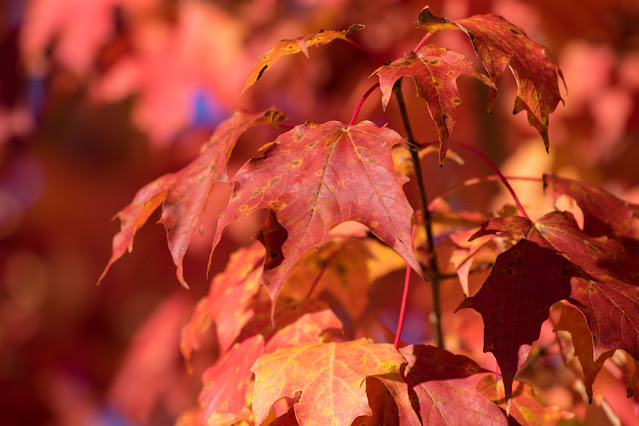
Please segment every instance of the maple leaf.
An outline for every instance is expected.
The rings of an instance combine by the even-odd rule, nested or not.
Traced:
[[[181,351],[185,359],[189,361],[193,350],[199,349],[201,340],[209,331],[214,321],[220,348],[222,356],[228,350],[239,335],[243,327],[253,317],[254,313],[250,305],[259,288],[259,279],[261,272],[260,263],[264,256],[264,250],[260,243],[255,243],[251,247],[240,249],[233,253],[223,272],[215,276],[211,283],[209,294],[200,300],[189,320],[182,329],[180,344]]]
[[[327,330],[342,330],[342,324],[332,310],[325,306],[324,309],[304,313],[294,322],[278,329],[269,339],[265,349],[265,353],[270,353],[279,348],[283,348],[297,346],[301,344],[318,342],[322,333]],[[308,305],[315,305],[315,303],[307,303],[302,305],[303,311],[307,309]]]
[[[379,277],[384,275],[393,270],[405,268],[405,262],[394,250],[372,238],[342,238],[332,237],[318,252],[310,251],[294,267],[281,294],[301,301],[308,297],[310,290],[315,294],[319,294],[323,291],[328,291],[348,312],[352,318],[360,317],[368,304],[368,290],[372,283]]]
[[[404,374],[407,383],[411,387],[414,394],[411,398],[417,406],[416,410],[419,414],[422,424],[436,425],[453,424],[508,424],[508,420],[503,412],[487,398],[479,393],[475,387],[484,375],[478,374],[488,372],[472,360],[464,356],[456,355],[442,349],[426,345],[413,345],[400,348],[400,352],[409,363]]]
[[[624,243],[628,240],[639,240],[639,205],[633,204],[618,198],[612,194],[600,188],[576,181],[549,175],[543,175],[544,192],[554,200],[562,195],[566,195],[574,199],[583,212],[584,216],[584,233],[596,237],[604,235],[619,240]]]
[[[560,319],[555,326],[555,330],[563,330],[569,332],[572,338],[572,343],[577,357],[581,365],[584,375],[584,383],[588,397],[590,402],[592,402],[593,394],[592,386],[598,373],[607,359],[614,354],[614,350],[610,350],[602,354],[595,360],[593,359],[594,353],[593,340],[592,335],[588,327],[585,316],[578,310],[570,305],[565,305],[562,310]]]
[[[549,306],[564,298],[584,314],[593,337],[595,361],[607,351],[620,348],[639,360],[639,290],[636,284],[639,280],[639,267],[618,242],[605,237],[599,238],[590,237],[580,230],[571,215],[561,212],[551,212],[541,218],[534,224],[526,219],[500,218],[491,219],[475,236],[495,233],[500,227],[498,222],[503,221],[508,231],[513,231],[515,222],[519,225],[519,230],[525,237],[509,250],[498,256],[495,266],[483,287],[476,295],[463,301],[457,309],[473,308],[482,314],[485,328],[484,350],[494,353],[501,367],[507,399],[511,396],[513,375],[523,363],[529,345],[538,338],[541,324],[547,318]]]
[[[474,257],[477,253],[486,243],[490,241],[492,237],[487,235],[475,238],[471,241],[467,241],[477,231],[477,227],[469,230],[461,231],[448,235],[455,247],[450,257],[450,262],[454,265],[463,291],[465,296],[469,296],[469,289],[468,278],[470,270]]]
[[[263,123],[275,123],[284,119],[283,114],[275,109],[255,113],[238,111],[217,127],[210,140],[203,146],[199,156],[183,169],[175,173],[167,174],[148,184],[138,191],[132,202],[115,216],[121,221],[121,231],[113,237],[112,256],[98,281],[102,280],[113,263],[119,259],[127,250],[132,251],[134,235],[140,227],[144,225],[156,208],[162,205],[162,213],[160,221],[166,228],[168,244],[176,267],[176,275],[181,284],[188,288],[183,276],[183,257],[195,231],[202,226],[204,208],[215,183],[227,180],[226,166],[237,139],[251,126]]]
[[[522,382],[517,382],[516,388],[513,394],[510,410],[510,415],[516,419],[519,424],[527,426],[530,425],[557,425],[563,420],[573,417],[571,414],[555,406],[547,406],[543,404],[537,395],[533,391],[532,387]],[[503,382],[495,380],[492,376],[489,375],[482,378],[476,386],[477,391],[486,397],[498,404],[505,409],[506,405]]]
[[[391,345],[369,343],[365,338],[356,341],[337,343],[306,344],[290,348],[280,349],[273,353],[264,355],[257,360],[252,369],[256,376],[253,401],[253,411],[256,423],[261,423],[267,416],[272,404],[282,397],[294,397],[297,392],[302,392],[299,400],[294,406],[297,421],[301,424],[329,424],[350,425],[358,416],[370,416],[372,413],[367,400],[365,384],[367,377],[392,374],[401,380],[400,367],[406,361]]]
[[[305,343],[318,343],[322,332],[330,329],[341,330],[343,324],[328,307],[325,302],[318,300],[305,300],[300,302],[290,299],[284,300],[276,307],[272,323],[271,318],[271,304],[267,297],[252,301],[251,310],[253,315],[249,322],[244,326],[237,340],[241,341],[257,334],[263,335],[266,342],[265,352],[269,353],[277,349]]]
[[[239,344],[235,344],[226,354],[204,372],[202,378],[203,388],[199,396],[200,412],[199,417],[202,424],[234,424],[243,417],[247,417],[246,393],[252,376],[250,369],[255,362],[264,352],[264,341],[262,335],[256,335]]]
[[[429,112],[436,124],[438,130],[440,145],[439,163],[442,165],[448,149],[451,133],[456,120],[456,107],[461,104],[459,91],[456,84],[457,78],[462,75],[467,75],[475,78],[492,88],[497,88],[486,76],[477,71],[467,59],[459,53],[432,45],[422,46],[417,52],[408,52],[401,58],[379,68],[373,73],[379,75],[383,109],[387,107],[395,82],[404,76],[409,76],[414,79],[418,95],[427,101]]]
[[[494,84],[490,89],[488,101],[488,109],[490,113],[504,70],[509,66],[517,82],[518,87],[513,114],[523,110],[527,111],[529,124],[540,132],[547,151],[549,147],[548,128],[548,117],[562,100],[558,86],[558,76],[564,79],[552,52],[531,40],[521,28],[509,22],[502,17],[490,14],[476,16],[451,22],[444,18],[434,16],[426,6],[419,14],[415,26],[432,32],[442,29],[460,29],[468,35],[475,50]]]
[[[399,372],[393,372],[382,375],[370,377],[366,380],[366,391],[372,412],[372,416],[366,416],[361,418],[361,422],[356,420],[352,425],[419,425],[421,423],[411,403],[408,386]]]
[[[337,120],[319,125],[308,123],[298,126],[261,148],[262,155],[247,162],[233,178],[234,189],[229,203],[220,216],[213,244],[213,250],[220,240],[223,229],[229,224],[259,209],[269,209],[269,215],[258,236],[267,249],[261,282],[267,286],[272,302],[276,300],[292,268],[304,254],[313,248],[326,242],[331,228],[345,221],[356,221],[365,225],[383,241],[391,246],[420,274],[421,270],[410,244],[411,208],[401,187],[409,179],[394,169],[391,151],[392,147],[405,141],[396,132],[384,127],[380,128],[368,120],[347,128]]]
[[[283,57],[301,52],[310,60],[310,53],[307,47],[314,46],[319,46],[327,44],[334,40],[341,39],[348,40],[347,35],[351,33],[356,32],[364,28],[364,26],[359,24],[353,24],[347,30],[337,31],[327,31],[321,30],[305,36],[292,39],[284,39],[280,41],[268,52],[261,56],[258,61],[249,72],[248,78],[242,91],[243,93],[250,87],[258,81],[266,70],[276,62]]]
[[[515,246],[498,256],[490,275],[478,293],[474,296],[464,300],[457,309],[473,308],[482,315],[485,330],[484,339],[484,352],[492,352],[498,361],[504,380],[507,398],[510,398],[512,381],[517,370],[523,365],[528,348],[521,353],[520,348],[525,345],[531,345],[533,341],[538,339],[541,326],[548,316],[550,307],[556,302],[569,297],[570,291],[568,277],[560,281],[556,277],[565,277],[564,269],[568,262],[551,250],[541,247],[537,243],[521,239]],[[541,284],[552,282],[552,286]]]

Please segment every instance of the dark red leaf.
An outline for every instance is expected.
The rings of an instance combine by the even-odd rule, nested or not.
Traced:
[[[566,195],[574,199],[583,212],[584,216],[584,233],[594,237],[605,236],[621,240],[628,239],[639,240],[639,206],[620,199],[603,189],[580,182],[549,175],[543,175],[544,191],[555,201],[560,195]]]
[[[494,352],[502,370],[507,398],[510,397],[512,379],[517,369],[522,363],[523,345],[528,345],[538,338],[540,325],[548,315],[548,308],[555,302],[564,298],[584,314],[594,341],[594,362],[611,349],[623,349],[639,360],[639,264],[627,254],[619,243],[606,237],[594,238],[582,232],[572,217],[563,212],[553,212],[544,216],[525,230],[525,220],[518,220],[517,230],[527,237],[499,257],[487,281],[475,297],[465,300],[458,309],[472,307],[483,315],[485,326],[485,351]],[[492,219],[477,235],[499,232],[500,221],[506,230],[511,230],[512,219]]]

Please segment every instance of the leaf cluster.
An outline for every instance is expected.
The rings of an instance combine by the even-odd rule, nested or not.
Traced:
[[[434,145],[414,138],[401,91],[401,79],[411,77],[437,128],[440,167],[453,148],[476,150],[450,140],[461,101],[456,79],[467,75],[487,85],[489,112],[508,68],[518,84],[513,113],[524,111],[549,150],[548,118],[562,100],[558,83],[563,77],[551,51],[529,39],[524,30],[496,15],[480,15],[455,21],[435,16],[425,7],[414,25],[427,33],[414,50],[371,71],[380,80],[366,93],[349,122],[291,124],[275,106],[260,112],[237,111],[217,128],[196,158],[182,170],[161,177],[142,188],[129,205],[118,214],[122,228],[113,241],[113,253],[106,270],[132,246],[135,233],[159,207],[179,281],[185,286],[182,262],[195,231],[203,226],[203,213],[214,184],[231,181],[234,190],[216,225],[211,261],[228,225],[263,209],[268,214],[252,246],[235,251],[223,272],[213,278],[208,296],[200,301],[182,333],[181,350],[188,362],[207,336],[215,335],[219,355],[203,375],[198,407],[181,417],[180,424],[446,424],[529,423],[531,418],[553,424],[572,415],[541,403],[530,386],[516,380],[553,309],[563,312],[554,329],[569,333],[582,368],[586,395],[592,400],[592,383],[605,362],[618,348],[639,360],[639,264],[636,257],[639,240],[639,208],[591,185],[546,174],[538,182],[552,201],[564,195],[573,199],[584,214],[581,227],[570,212],[554,210],[532,221],[514,194],[518,208],[475,215],[473,220],[461,220],[461,213],[430,208],[423,188],[420,155]],[[431,337],[440,348],[420,342],[408,345],[401,343],[401,326],[394,335],[381,325],[377,335],[352,332],[376,315],[368,306],[367,293],[382,278],[407,266],[407,283],[412,270],[433,287],[433,315],[439,325]],[[487,369],[469,357],[444,350],[437,288],[445,276],[438,265],[450,260],[465,296],[456,310],[471,308],[483,317],[485,351],[496,357],[498,372]],[[245,92],[282,58],[302,52],[310,59],[310,48],[341,40],[365,50],[351,38],[364,26],[354,25],[344,31],[323,31],[280,42],[257,61],[244,87]],[[266,123],[282,132],[228,179],[226,168],[236,142],[248,128]],[[402,113],[405,137],[390,126],[357,120],[360,104],[379,86],[384,110],[395,97]],[[459,53],[426,42],[431,33],[446,29],[466,32],[484,70]],[[481,288],[471,295],[468,280],[474,260],[489,272]],[[409,182],[418,188],[420,209],[416,213],[403,187]],[[346,222],[355,222],[366,228],[338,234],[333,228]],[[411,153],[410,168],[400,167],[403,149]],[[445,259],[445,244],[454,248]]]

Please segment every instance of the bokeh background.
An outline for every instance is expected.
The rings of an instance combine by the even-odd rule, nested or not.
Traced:
[[[195,238],[185,259],[185,276],[191,290],[179,287],[157,212],[136,236],[135,250],[114,265],[99,287],[96,282],[110,256],[111,239],[120,227],[111,217],[130,202],[139,188],[164,173],[179,170],[195,156],[218,122],[228,117],[236,106],[255,110],[275,105],[294,122],[338,120],[348,122],[356,103],[374,80],[367,77],[379,66],[366,55],[340,40],[311,51],[311,62],[301,55],[281,60],[251,90],[238,99],[249,69],[277,40],[300,36],[322,29],[344,29],[356,22],[367,26],[352,38],[384,59],[397,58],[414,47],[424,34],[412,25],[424,1],[299,0],[1,0],[0,5],[0,425],[110,425],[171,424],[182,412],[195,405],[201,384],[197,372],[188,375],[178,347],[179,330],[209,286],[205,272],[215,220],[229,193],[228,185],[218,185],[210,199],[204,236]],[[630,201],[639,202],[639,2],[632,0],[557,1],[553,0],[430,0],[431,12],[452,20],[491,11],[521,26],[533,40],[555,50],[569,89],[560,88],[567,104],[550,117],[551,152],[546,155],[541,140],[523,114],[511,115],[516,87],[513,77],[505,78],[492,116],[485,113],[487,91],[472,79],[460,79],[463,101],[453,139],[479,147],[509,175],[541,177],[541,173],[555,173],[598,185]],[[469,178],[491,174],[486,165],[470,157],[463,166],[450,162],[440,171],[434,155],[424,157],[427,189],[431,198]],[[508,200],[497,184],[489,183],[456,192],[446,199],[453,209],[497,209]],[[239,142],[229,166],[231,174],[276,134],[270,129],[251,129]],[[259,225],[260,216],[241,226],[231,227],[213,264],[213,272],[221,270],[232,248],[245,244]],[[410,82],[404,88],[419,139],[436,140],[436,130]],[[400,127],[396,109],[382,112],[379,91],[366,102],[359,118]],[[533,217],[548,207],[539,184],[513,183]],[[474,57],[468,41],[461,32],[439,32],[429,40]],[[632,413],[622,400],[617,411]]]

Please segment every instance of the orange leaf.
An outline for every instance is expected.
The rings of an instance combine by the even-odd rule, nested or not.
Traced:
[[[243,417],[248,417],[248,411],[246,395],[252,374],[250,369],[254,362],[264,353],[264,341],[261,335],[257,335],[245,340],[241,344],[237,344],[212,366],[205,371],[202,377],[204,386],[199,396],[199,401],[201,409],[200,419],[203,424],[233,424]]]
[[[557,407],[544,405],[539,398],[535,394],[532,387],[522,382],[517,382],[513,392],[510,413],[520,424],[525,426],[532,425],[549,426],[558,424],[562,420],[572,418],[573,415]],[[485,377],[478,383],[476,387],[479,392],[505,409],[506,405],[503,382],[502,381],[496,382],[494,378],[490,375]]]
[[[566,305],[562,310],[560,319],[555,326],[555,330],[563,330],[569,332],[572,338],[572,343],[575,350],[575,354],[579,359],[585,378],[584,382],[589,401],[592,402],[593,394],[592,386],[598,373],[607,359],[614,354],[614,350],[610,350],[593,359],[594,355],[593,342],[592,335],[587,325],[585,316],[578,310],[572,306]]]
[[[406,361],[390,344],[374,344],[362,339],[357,341],[342,343],[307,344],[279,350],[274,353],[264,355],[257,360],[252,369],[256,376],[253,403],[253,411],[256,423],[261,423],[267,416],[272,404],[283,397],[293,398],[297,392],[302,392],[299,400],[294,406],[296,418],[300,424],[349,424],[359,416],[367,416],[372,414],[366,395],[365,382],[367,377],[389,374],[399,374],[401,364]]]
[[[348,312],[352,318],[358,318],[364,311],[368,303],[368,291],[370,286],[375,279],[393,270],[406,267],[403,259],[387,246],[372,238],[360,239],[353,239],[332,237],[318,252],[312,250],[303,257],[293,269],[283,290],[282,296],[288,296],[300,300],[304,300],[312,289],[312,295],[319,295],[323,291],[329,291]]]
[[[327,44],[334,40],[339,39],[347,40],[347,35],[360,30],[365,26],[357,24],[353,24],[347,30],[337,31],[325,31],[321,30],[303,37],[299,37],[295,39],[285,39],[280,41],[268,52],[261,56],[258,61],[249,72],[248,78],[242,91],[243,93],[250,87],[258,81],[266,70],[276,62],[283,57],[301,52],[303,52],[306,57],[310,59],[309,46],[319,46]]]

